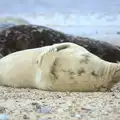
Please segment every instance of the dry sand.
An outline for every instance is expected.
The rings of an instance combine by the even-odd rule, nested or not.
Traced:
[[[114,87],[112,92],[108,92],[102,93],[103,92],[84,93],[80,92],[76,93],[54,92],[41,91],[36,89],[17,89],[9,87],[0,87],[0,113],[4,114],[8,114],[9,120],[108,120],[120,120],[120,83]]]

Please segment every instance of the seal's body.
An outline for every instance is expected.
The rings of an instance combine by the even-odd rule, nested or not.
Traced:
[[[113,63],[107,62],[96,56],[88,51],[84,48],[75,44],[71,43],[62,43],[60,44],[55,44],[51,46],[49,46],[38,51],[38,49],[34,49],[17,52],[9,55],[5,57],[0,60],[0,85],[6,85],[14,87],[35,88],[43,90],[52,91],[85,91],[83,92],[92,91],[104,91],[108,90],[114,85],[117,80],[118,83],[120,76],[120,65],[116,63]]]

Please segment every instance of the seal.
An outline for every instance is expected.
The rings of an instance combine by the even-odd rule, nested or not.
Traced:
[[[6,28],[0,32],[0,54],[1,52],[2,56],[5,56],[14,52],[20,51],[22,50],[35,48],[47,46],[59,43],[70,42],[74,43],[81,46],[85,48],[90,52],[96,55],[102,59],[110,62],[114,62],[117,63],[117,61],[120,61],[120,51],[119,46],[116,46],[111,44],[107,42],[92,39],[76,36],[70,35],[47,27],[36,25],[30,24],[28,25],[17,25],[11,26]]]
[[[53,91],[68,92],[66,91],[72,92],[76,91],[83,92],[87,92],[102,91],[102,92],[110,90],[110,88],[118,82],[120,81],[120,64],[118,63],[114,63],[105,61],[95,55],[91,53],[87,50],[85,48],[73,43],[68,43],[66,42],[40,48],[25,50],[13,53],[0,59],[0,85],[3,86],[9,86],[19,88],[34,88],[46,91]]]

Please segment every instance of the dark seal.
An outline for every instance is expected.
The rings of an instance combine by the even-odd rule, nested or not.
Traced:
[[[82,46],[92,53],[105,60],[111,62],[115,62],[120,61],[120,51],[119,46],[116,46],[111,44],[107,42],[91,39],[82,37],[65,34],[64,33],[47,27],[36,25],[28,24],[30,25],[16,25],[8,27],[5,29],[0,31],[0,53],[4,56],[5,56],[11,53],[22,50],[33,48],[41,47],[54,44],[56,43],[71,42],[75,43]]]

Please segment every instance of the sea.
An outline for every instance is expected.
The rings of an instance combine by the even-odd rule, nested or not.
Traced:
[[[65,33],[71,34],[77,36],[87,37],[99,40],[105,40],[103,41],[114,40],[120,40],[120,0],[14,0],[8,1],[9,0],[4,0],[0,2],[0,24],[6,23],[6,21],[2,18],[9,19],[10,17],[15,18],[24,20],[31,24],[40,25],[55,29]],[[8,20],[7,23],[11,23],[12,25],[12,22]]]

